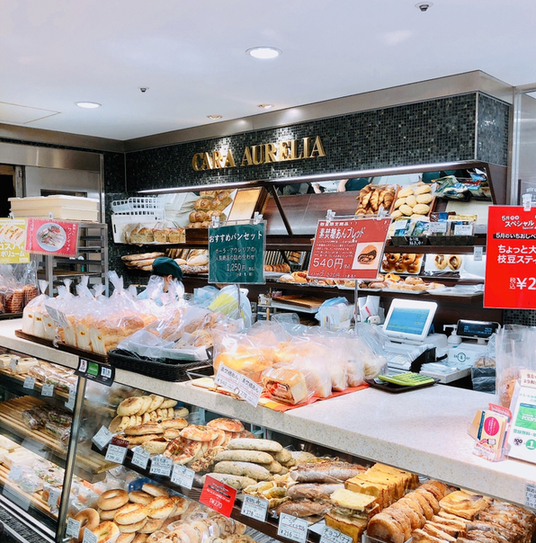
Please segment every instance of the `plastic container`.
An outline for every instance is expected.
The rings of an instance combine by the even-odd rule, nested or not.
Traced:
[[[56,196],[17,198],[9,198],[11,206],[11,211],[15,217],[41,217],[48,218],[52,212],[54,219],[73,220],[77,221],[98,222],[99,208],[99,202],[97,199],[60,195],[54,195]]]

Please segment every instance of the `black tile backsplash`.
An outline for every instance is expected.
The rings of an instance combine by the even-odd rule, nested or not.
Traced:
[[[477,128],[477,154],[476,158],[485,162],[490,162],[495,164],[506,165],[508,158],[508,133],[510,114],[510,105],[481,93],[478,93],[477,104],[478,113]]]

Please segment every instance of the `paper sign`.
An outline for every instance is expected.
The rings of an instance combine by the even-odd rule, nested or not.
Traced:
[[[527,483],[526,486],[526,493],[525,506],[532,509],[536,509],[536,484],[532,483]]]
[[[318,224],[311,254],[308,272],[308,276],[314,278],[375,279],[378,273],[391,220],[389,217],[385,219],[356,219],[321,221]]]
[[[215,383],[219,386],[234,393],[255,407],[257,406],[264,387],[259,385],[250,379],[238,372],[229,368],[223,364],[220,364],[217,375],[216,376]]]
[[[49,489],[49,496],[47,502],[50,508],[52,509],[56,509],[58,508],[58,504],[61,494],[61,489],[53,487]]]
[[[23,384],[23,388],[31,390],[34,389],[35,385],[35,378],[33,377],[26,377]]]
[[[43,384],[41,392],[41,395],[47,397],[52,397],[54,392],[54,385],[52,384]]]
[[[22,470],[21,466],[12,466],[9,473],[8,478],[10,481],[17,482],[19,481],[22,475]]]
[[[98,543],[98,537],[92,532],[85,528],[82,543]]]
[[[173,469],[171,477],[171,481],[175,484],[188,489],[192,489],[195,472],[192,470],[182,465],[176,464],[173,467]]]
[[[150,453],[141,447],[137,447],[133,450],[133,454],[131,462],[135,466],[139,467],[142,469],[146,469],[150,457]]]
[[[11,357],[10,362],[10,370],[16,373],[18,364],[18,359],[14,357]]]
[[[159,475],[169,477],[171,473],[172,465],[172,461],[171,459],[161,455],[159,455],[152,458],[151,461],[150,474]]]
[[[14,219],[2,218],[0,221],[0,264],[5,264],[30,263],[30,254],[25,250],[26,232],[27,224],[25,219]]]
[[[128,448],[127,446],[123,446],[111,444],[108,447],[105,457],[105,460],[119,464],[123,464]]]
[[[429,233],[438,234],[446,234],[447,230],[448,223],[446,221],[442,221],[440,222],[430,222],[428,228]]]
[[[78,223],[74,222],[56,221],[48,219],[28,218],[27,220],[26,241],[25,250],[31,253],[42,254],[52,254],[57,256],[76,257],[78,248],[79,227]]]
[[[237,492],[235,489],[207,475],[205,481],[201,494],[199,502],[205,505],[219,513],[227,517],[230,517],[235,501]]]
[[[299,543],[305,543],[307,538],[308,525],[307,521],[284,513],[280,513],[277,535],[296,542]]]
[[[67,523],[65,535],[68,537],[73,537],[78,539],[79,534],[81,526],[81,523],[73,518],[72,519],[71,517],[67,519]]]
[[[101,450],[108,445],[113,437],[113,435],[106,427],[102,426],[95,436],[92,438],[92,442]]]
[[[464,236],[471,236],[473,233],[473,225],[471,224],[463,225],[465,224],[455,224],[454,229],[454,235],[459,236],[457,235]]]
[[[484,307],[489,308],[536,309],[536,206],[527,212],[520,206],[490,206],[488,214],[488,231],[486,255],[486,270],[484,290]]]
[[[242,506],[241,510],[241,514],[245,516],[259,521],[264,522],[266,519],[268,508],[268,501],[246,494],[244,494]]]
[[[209,283],[264,283],[264,265],[265,227],[264,221],[257,224],[246,224],[228,225],[215,228],[209,227],[208,238],[209,262]]]
[[[69,401],[65,402],[65,407],[70,410],[74,410],[74,408],[76,397],[76,387],[70,387],[69,390],[69,395],[68,400]]]
[[[337,530],[327,526],[326,525],[320,538],[320,543],[352,543],[353,539],[349,536]]]

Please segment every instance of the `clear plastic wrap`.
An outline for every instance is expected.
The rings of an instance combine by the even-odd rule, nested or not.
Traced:
[[[278,368],[268,368],[262,374],[262,382],[265,394],[277,401],[294,405],[302,402],[313,396],[314,392],[314,388],[311,384],[308,386],[306,376],[308,372],[303,364],[302,369],[292,365]]]
[[[22,331],[28,334],[53,340],[55,336],[55,328],[51,320],[45,307],[45,303],[49,302],[49,298],[45,293],[49,284],[45,281],[40,281],[39,284],[41,294],[30,301],[23,310],[22,325]],[[51,324],[50,328],[48,325],[49,320]],[[46,323],[42,320],[44,316]]]
[[[387,365],[387,361],[384,356],[384,346],[388,339],[382,328],[378,326],[365,323],[356,323],[355,330],[355,337],[359,338],[362,344],[368,347],[368,351],[363,351],[364,373],[365,379],[372,379],[381,373],[386,371]],[[357,351],[353,350],[353,351],[357,357]]]

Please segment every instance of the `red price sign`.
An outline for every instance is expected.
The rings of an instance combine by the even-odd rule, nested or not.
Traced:
[[[56,221],[48,219],[27,218],[26,241],[25,251],[40,254],[51,254],[59,256],[77,257],[79,225],[75,222]]]
[[[327,221],[319,221],[312,250],[308,272],[308,276],[315,278],[350,279],[376,279],[381,262],[391,218],[380,219],[372,218],[370,219],[339,219]]]
[[[199,501],[203,504],[223,515],[227,517],[230,517],[235,501],[237,492],[235,489],[207,475],[205,481]]]
[[[536,309],[536,208],[525,212],[522,206],[490,206],[488,218],[488,231],[486,257],[486,269],[484,299],[484,307],[491,308]]]

